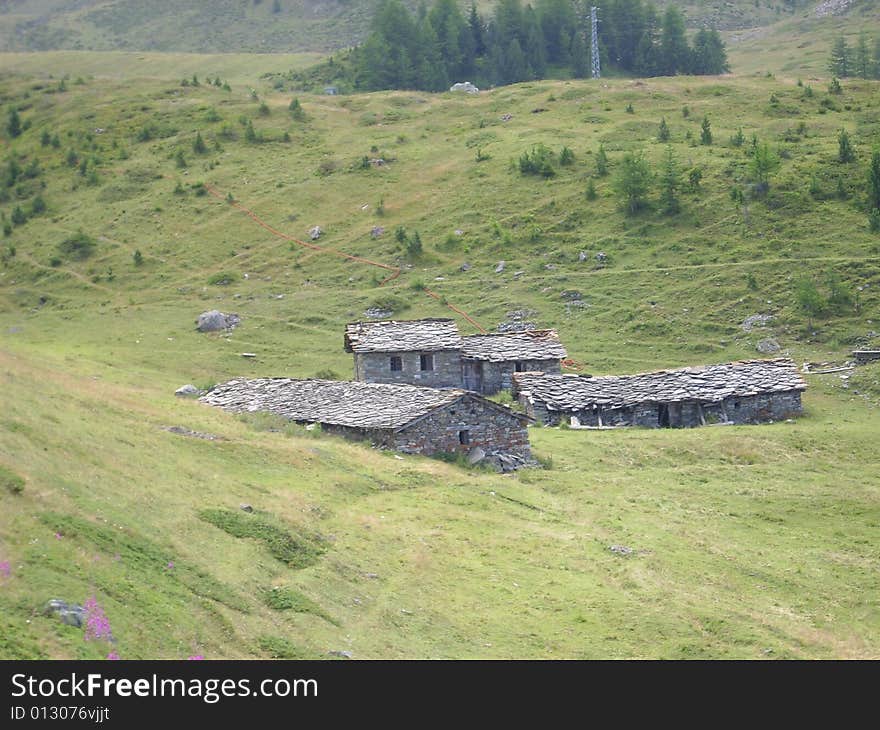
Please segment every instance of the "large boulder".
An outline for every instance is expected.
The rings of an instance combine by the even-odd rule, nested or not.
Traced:
[[[87,611],[83,606],[76,604],[70,604],[60,599],[52,599],[46,603],[44,610],[44,615],[50,616],[55,615],[65,624],[78,627],[84,626],[87,619]]]
[[[188,384],[178,388],[175,392],[175,396],[182,397],[195,397],[200,396],[202,392],[192,384]]]
[[[232,329],[240,322],[240,317],[236,314],[225,314],[217,310],[210,310],[199,315],[197,322],[197,330],[201,332],[211,332],[223,330]]]

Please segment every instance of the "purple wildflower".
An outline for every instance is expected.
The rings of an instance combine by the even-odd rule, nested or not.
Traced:
[[[5,578],[9,578],[11,574],[11,565],[9,561],[0,562],[0,576],[3,576]]]
[[[188,660],[204,660],[204,656],[202,655],[193,655],[188,657]]]
[[[57,533],[54,533],[54,537],[59,540],[61,540],[63,536],[63,534],[59,532],[55,532]]]
[[[85,640],[93,640],[104,639],[112,641],[113,639],[110,623],[103,609],[98,603],[93,595],[85,603],[84,607],[87,613],[87,617],[85,635]]]
[[[111,651],[107,656],[106,659],[109,660],[120,660],[120,656],[115,652]]]
[[[168,570],[170,570],[174,569],[174,563],[173,561],[169,561],[166,566]]]

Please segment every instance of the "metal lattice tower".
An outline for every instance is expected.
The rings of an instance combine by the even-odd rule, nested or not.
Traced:
[[[597,15],[598,7],[592,5],[590,9],[591,25],[591,64],[592,78],[596,79],[600,78],[600,63],[598,43],[598,19]]]

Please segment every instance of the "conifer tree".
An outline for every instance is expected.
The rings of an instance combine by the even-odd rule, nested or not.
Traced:
[[[841,78],[849,77],[849,70],[850,52],[845,39],[841,34],[834,42],[832,46],[829,67],[829,69],[834,76]]]

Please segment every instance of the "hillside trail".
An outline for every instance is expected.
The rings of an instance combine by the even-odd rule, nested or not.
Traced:
[[[383,286],[399,277],[402,272],[400,267],[349,254],[313,243],[304,241],[283,232],[275,228],[261,219],[255,212],[236,201],[225,196],[212,185],[205,183],[204,187],[213,196],[220,200],[226,201],[230,205],[243,213],[255,223],[279,238],[319,253],[324,253],[391,272],[388,276],[380,282],[378,286]],[[420,289],[428,296],[439,302],[463,318],[483,335],[488,331],[461,309],[455,306],[427,287]]]

